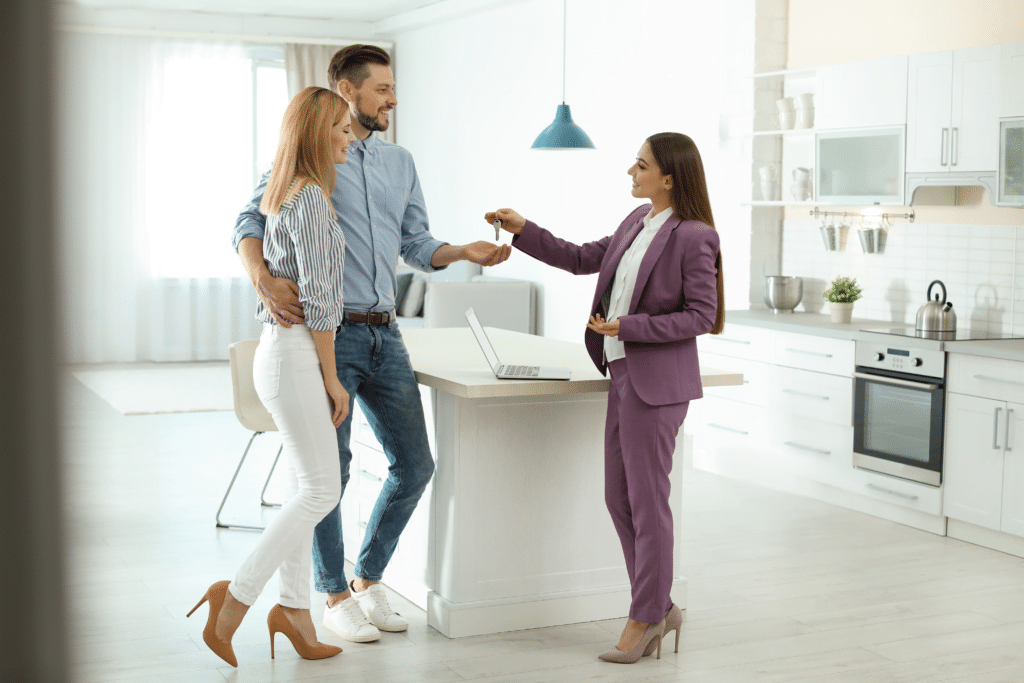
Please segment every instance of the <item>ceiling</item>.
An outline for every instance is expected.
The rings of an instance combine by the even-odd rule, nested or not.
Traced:
[[[214,13],[295,17],[310,18],[328,18],[334,21],[376,23],[429,5],[440,4],[438,0],[272,0],[63,0],[69,4],[96,9],[130,9],[209,12]]]

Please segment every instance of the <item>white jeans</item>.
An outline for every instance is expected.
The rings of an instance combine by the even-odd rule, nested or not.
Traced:
[[[294,325],[288,329],[266,323],[255,354],[253,375],[257,392],[274,419],[281,433],[285,455],[289,465],[289,485],[292,494],[265,529],[255,549],[242,565],[228,588],[237,600],[251,607],[275,571],[280,568],[280,604],[285,607],[310,609],[310,568],[314,527],[338,505],[341,495],[341,479],[336,431],[331,421],[330,401],[324,386],[317,353],[311,332],[305,325]]]

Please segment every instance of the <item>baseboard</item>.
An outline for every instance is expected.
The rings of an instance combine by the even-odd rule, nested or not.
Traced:
[[[967,522],[948,518],[947,536],[970,543],[1020,557],[1024,557],[1024,538],[1011,534],[978,526]]]

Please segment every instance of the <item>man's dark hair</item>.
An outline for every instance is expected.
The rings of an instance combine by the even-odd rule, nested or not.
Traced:
[[[328,68],[328,76],[333,89],[337,89],[337,85],[340,80],[347,80],[357,88],[361,87],[363,82],[370,74],[368,65],[372,63],[390,67],[391,61],[390,55],[380,47],[363,44],[354,44],[341,49],[334,56]]]

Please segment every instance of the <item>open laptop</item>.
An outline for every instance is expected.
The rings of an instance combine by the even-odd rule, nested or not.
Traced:
[[[475,313],[471,306],[465,313],[471,329],[479,344],[493,372],[498,379],[523,379],[570,380],[570,370],[566,368],[502,364],[497,355]]]

